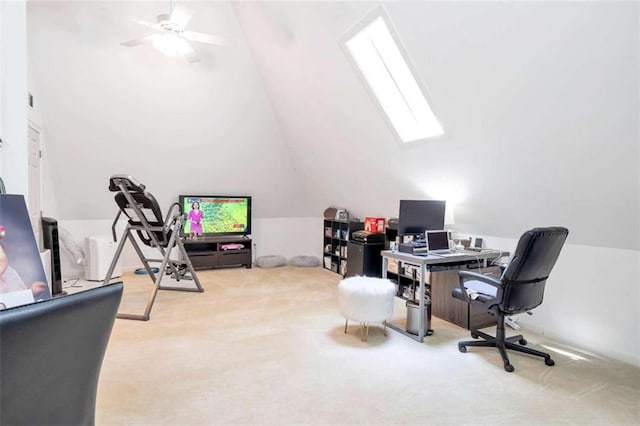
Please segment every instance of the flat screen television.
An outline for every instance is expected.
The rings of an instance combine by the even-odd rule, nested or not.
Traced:
[[[440,200],[400,200],[398,235],[421,235],[422,239],[426,230],[443,230],[444,228],[446,201]]]
[[[207,195],[180,195],[179,202],[187,216],[182,231],[184,235],[190,235],[193,230],[196,234],[205,236],[228,235],[246,235],[251,234],[251,196],[229,196]],[[194,214],[196,203],[203,214]]]

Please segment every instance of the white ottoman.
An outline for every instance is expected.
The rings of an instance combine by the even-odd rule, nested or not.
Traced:
[[[386,320],[390,319],[393,314],[394,298],[396,290],[394,284],[390,281],[385,279],[356,276],[344,279],[338,284],[339,292],[339,305],[340,313],[346,318],[345,325],[345,333],[347,333],[348,319],[360,322],[361,326],[361,337],[363,341],[367,341],[369,323],[374,322],[382,322],[384,326],[384,334],[386,337]]]

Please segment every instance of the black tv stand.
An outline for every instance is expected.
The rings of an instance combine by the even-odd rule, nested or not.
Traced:
[[[250,236],[246,235],[232,235],[230,236],[213,236],[199,237],[195,239],[184,238],[184,243],[185,249],[194,268],[197,269],[208,269],[238,266],[244,266],[249,270],[252,266],[252,241]],[[231,245],[238,245],[238,247],[228,247]]]

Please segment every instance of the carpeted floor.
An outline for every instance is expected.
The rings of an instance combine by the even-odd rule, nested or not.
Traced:
[[[232,269],[199,272],[206,293],[160,291],[148,322],[117,320],[105,358],[98,391],[97,425],[294,424],[564,424],[640,424],[640,369],[571,350],[526,332],[526,337],[534,348],[541,344],[571,352],[572,356],[554,353],[555,367],[546,367],[542,360],[518,354],[510,355],[515,373],[505,373],[497,350],[470,348],[467,354],[458,353],[456,342],[469,337],[466,330],[434,318],[435,334],[421,344],[390,330],[385,338],[380,327],[371,327],[368,342],[361,342],[354,323],[344,335],[344,321],[337,310],[337,275],[319,268],[286,267],[271,269]],[[127,275],[121,312],[142,313],[150,285],[147,277]],[[395,322],[402,323],[405,317],[403,303],[398,299]]]

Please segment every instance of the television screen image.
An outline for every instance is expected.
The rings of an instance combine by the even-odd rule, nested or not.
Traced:
[[[183,229],[183,235],[202,235],[206,236],[223,235],[247,235],[251,233],[251,196],[204,196],[198,195],[192,196],[182,195],[179,201],[187,217]]]

